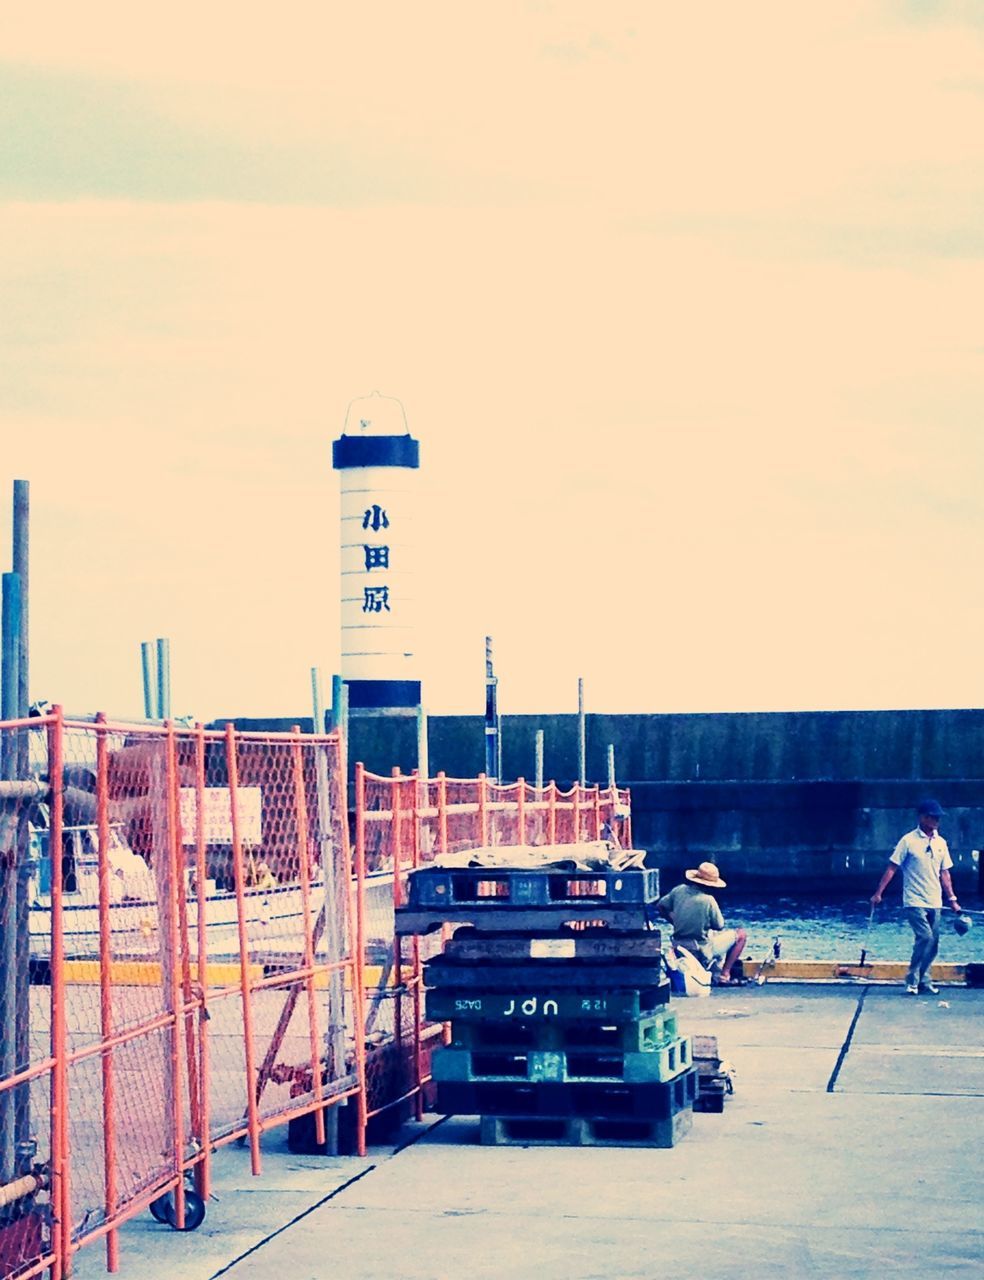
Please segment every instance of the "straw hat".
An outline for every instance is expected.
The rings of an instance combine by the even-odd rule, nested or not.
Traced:
[[[702,862],[697,869],[686,870],[685,876],[688,881],[699,886],[721,888],[726,887],[726,883],[720,876],[717,866],[710,862]]]

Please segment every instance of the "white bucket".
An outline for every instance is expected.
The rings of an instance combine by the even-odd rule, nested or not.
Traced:
[[[674,947],[678,968],[683,975],[685,992],[686,996],[705,997],[710,995],[712,980],[712,975],[694,955],[682,947]]]

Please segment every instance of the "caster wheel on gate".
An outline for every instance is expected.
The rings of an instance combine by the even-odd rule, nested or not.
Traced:
[[[202,1224],[206,1215],[206,1206],[204,1201],[198,1193],[190,1189],[186,1189],[184,1197],[184,1204],[185,1210],[183,1231],[194,1231]],[[178,1231],[175,1206],[173,1195],[166,1196],[167,1204],[167,1215],[166,1222],[173,1228]]]
[[[158,1222],[165,1224],[169,1223],[169,1212],[171,1201],[171,1195],[168,1193],[150,1202],[149,1207],[149,1211],[154,1219]]]

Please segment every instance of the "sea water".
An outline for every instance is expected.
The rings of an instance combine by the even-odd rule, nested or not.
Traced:
[[[913,937],[898,895],[876,907],[872,918],[870,901],[859,897],[803,898],[756,898],[723,892],[717,895],[728,927],[743,926],[749,935],[744,958],[759,961],[772,957],[777,940],[781,960],[828,960],[848,964],[859,964],[861,949],[867,950],[867,961],[908,961]],[[938,960],[961,964],[984,961],[984,916],[974,917],[971,929],[961,938],[953,928],[954,913],[947,908],[943,913]],[[981,910],[984,903],[976,896],[962,895],[960,903],[963,910]]]

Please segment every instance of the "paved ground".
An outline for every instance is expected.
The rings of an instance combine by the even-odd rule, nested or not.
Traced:
[[[451,1277],[584,1280],[591,1277],[713,1276],[715,1280],[764,1275],[803,1277],[980,1276],[984,1271],[984,1184],[979,1157],[984,1117],[984,991],[945,990],[937,997],[907,998],[898,987],[767,984],[674,1004],[686,1033],[713,1033],[737,1072],[735,1093],[723,1115],[697,1115],[692,1132],[674,1150],[479,1147],[473,1118],[438,1119],[405,1131],[403,1150],[377,1149],[363,1160],[293,1157],[271,1136],[262,1179],[249,1179],[247,1152],[235,1149],[217,1155],[218,1195],[198,1233],[179,1235],[142,1217],[121,1231],[123,1280],[207,1280],[222,1274],[232,1280],[306,1280],[330,1275],[438,1280]],[[102,1249],[96,1244],[78,1257],[76,1274],[89,1280],[102,1273]]]

